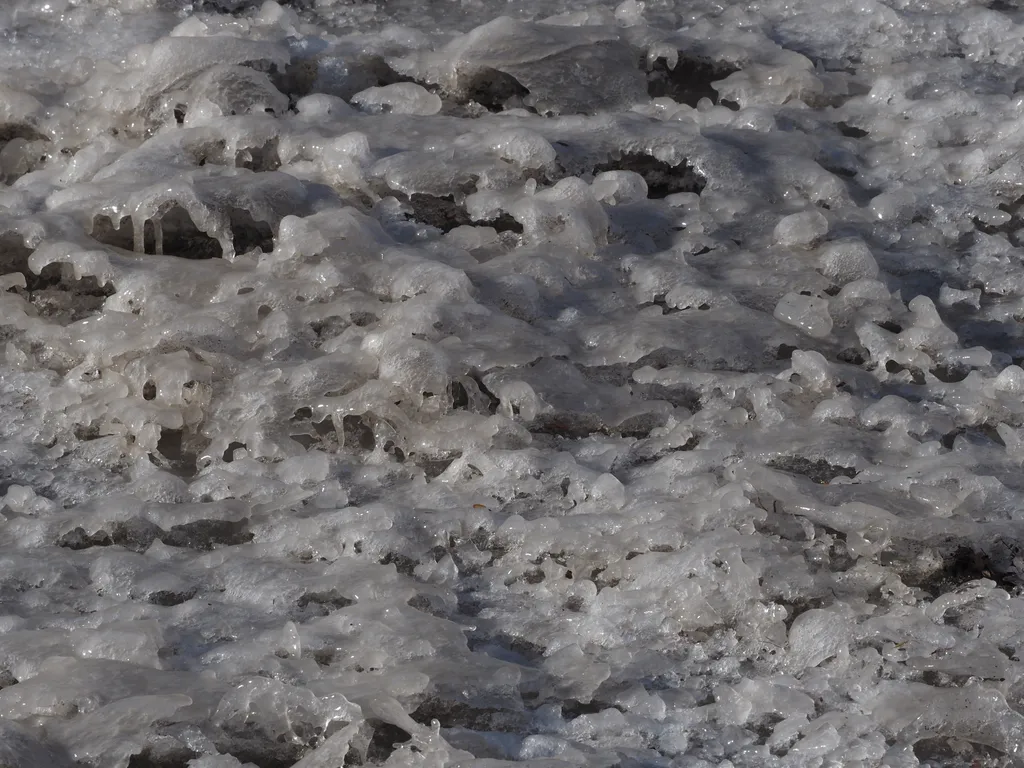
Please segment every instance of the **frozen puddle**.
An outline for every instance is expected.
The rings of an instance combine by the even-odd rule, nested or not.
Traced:
[[[230,0],[12,0],[0,8],[0,759],[3,768],[465,767],[608,768],[1015,766],[1024,764],[1024,331],[1024,95],[1024,15],[1013,2],[627,2],[309,0],[286,5]]]

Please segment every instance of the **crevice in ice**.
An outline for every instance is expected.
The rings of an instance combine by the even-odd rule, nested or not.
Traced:
[[[490,68],[483,68],[474,74],[465,85],[466,100],[478,103],[490,112],[499,112],[513,107],[524,108],[535,113],[534,109],[525,105],[524,100],[531,92],[511,74]]]
[[[487,635],[477,632],[469,632],[468,639],[470,650],[477,650],[489,646],[497,646],[509,654],[507,660],[517,663],[529,665],[538,662],[544,655],[546,649],[541,645],[534,643],[523,637],[501,632],[491,635]]]
[[[113,543],[126,549],[140,553],[144,552],[164,533],[159,527],[150,521],[136,517],[126,520],[117,522],[111,525],[111,536]]]
[[[486,403],[485,408],[487,414],[492,415],[496,413],[500,405],[500,400],[486,385],[483,380],[481,373],[473,372],[468,378],[473,384]],[[471,397],[464,383],[461,391],[467,395],[466,405],[469,405],[471,401],[476,399]],[[457,391],[453,391],[453,399],[456,397]]]
[[[524,231],[523,225],[507,213],[503,212],[494,218],[485,220],[475,220],[470,217],[464,203],[457,203],[453,195],[439,196],[415,193],[408,198],[408,203],[412,210],[412,216],[417,221],[436,228],[446,233],[459,226],[490,226],[498,232],[512,232],[520,234]]]
[[[18,681],[10,671],[6,669],[0,669],[0,690],[2,690],[18,683]]]
[[[1005,444],[995,425],[991,423],[985,423],[972,427],[960,426],[942,436],[941,443],[945,448],[952,450],[958,438],[963,438],[968,444],[982,446],[992,446],[1005,448]]]
[[[485,707],[478,708],[465,703],[431,696],[421,703],[409,714],[413,720],[425,726],[430,726],[433,720],[437,720],[443,728],[464,728],[477,731],[511,733],[523,730],[527,725],[525,713],[510,710]]]
[[[406,603],[409,607],[438,618],[448,618],[450,612],[443,607],[438,600],[432,600],[428,595],[418,594],[408,600]]]
[[[290,428],[306,431],[291,433],[289,437],[308,449],[314,447],[329,453],[339,450],[341,443],[332,418],[328,417],[314,422],[312,411],[309,407],[302,407],[297,410],[290,421]],[[348,450],[355,451],[361,443],[354,434],[352,439],[345,437],[343,443]],[[373,435],[370,429],[370,446],[362,450],[373,450]],[[345,419],[362,420],[359,416],[348,415]],[[356,425],[350,423],[350,428],[354,430]]]
[[[259,0],[194,0],[193,5],[195,11],[202,13],[235,14],[244,13],[258,7],[262,4]],[[298,0],[297,4],[304,5],[303,0]],[[292,5],[292,2],[284,2],[283,5]]]
[[[241,147],[236,150],[234,161],[235,167],[246,168],[255,172],[265,172],[278,170],[282,163],[278,152],[279,146],[279,140],[276,136],[259,146]]]
[[[101,243],[126,250],[149,254],[158,254],[196,260],[219,258],[223,255],[221,244],[214,238],[198,229],[187,212],[179,206],[173,206],[163,214],[158,225],[151,220],[145,222],[141,245],[137,240],[133,218],[129,216],[122,217],[116,224],[106,215],[95,216],[91,236]]]
[[[249,212],[241,209],[231,208],[230,215],[233,247],[236,254],[244,254],[257,247],[264,253],[271,253],[274,249],[274,232],[270,225],[265,222],[255,220]]]
[[[658,296],[653,301],[640,304],[636,308],[641,310],[650,307],[661,307],[663,315],[671,315],[691,310],[706,311],[711,309],[711,305],[705,302],[681,305],[669,305],[664,296]]]
[[[913,744],[913,754],[922,765],[936,765],[949,766],[964,765],[970,768],[982,768],[982,766],[993,766],[1006,765],[1004,755],[997,750],[982,744],[939,736],[919,740]]]
[[[219,752],[230,755],[243,764],[251,763],[259,768],[290,768],[296,764],[310,748],[309,744],[297,743],[281,740],[263,732],[257,724],[250,724],[247,729],[226,733],[213,740]]]
[[[842,466],[833,464],[822,458],[812,459],[802,456],[797,455],[793,456],[781,456],[773,458],[767,462],[767,466],[781,471],[806,477],[816,484],[822,485],[827,484],[838,477],[854,478],[857,474],[857,470],[851,467]]]
[[[398,726],[378,720],[369,720],[374,729],[366,754],[366,762],[372,765],[384,764],[399,745],[407,743],[412,739],[412,735]]]
[[[188,768],[190,762],[200,757],[199,753],[182,746],[178,745],[162,751],[148,746],[137,754],[131,756],[127,764],[127,768]]]
[[[373,81],[369,83],[361,83],[357,87],[361,90],[371,86],[382,87],[402,83],[415,83],[429,90],[434,90],[437,86],[419,81],[408,75],[397,72],[387,61],[384,57],[377,55],[361,56],[355,63],[357,67],[365,71]]]
[[[387,552],[380,558],[378,562],[383,565],[394,565],[397,570],[400,574],[412,577],[414,574],[414,570],[418,564],[416,560],[403,554],[395,552]]]
[[[883,369],[890,374],[897,374],[903,371],[908,371],[914,384],[919,385],[923,385],[927,382],[923,371],[916,367],[907,367],[891,359],[886,361]]]
[[[613,706],[608,703],[594,699],[588,702],[582,702],[574,699],[569,699],[560,704],[562,717],[566,720],[572,720],[585,715],[597,714]]]
[[[16,139],[22,139],[26,141],[31,141],[48,140],[48,137],[41,133],[31,126],[23,123],[0,123],[0,146]]]
[[[678,62],[671,69],[665,57],[655,59],[647,75],[647,92],[653,98],[668,97],[679,103],[695,108],[702,99],[709,99],[714,105],[719,103],[718,91],[711,84],[719,81],[740,70],[738,65],[723,61],[714,61],[708,58],[691,56],[683,51],[678,51]],[[722,104],[732,109],[738,109],[738,105],[726,101]],[[644,56],[643,65],[647,63]]]
[[[836,359],[840,362],[856,366],[861,366],[865,364],[869,358],[869,353],[864,348],[848,347],[839,351],[836,355]]]
[[[89,276],[76,280],[69,274],[70,270],[62,269],[60,265],[48,265],[39,276],[39,287],[31,291],[29,295],[30,303],[38,309],[40,315],[60,325],[67,325],[93,315],[101,310],[106,299],[116,292],[110,283],[100,286],[96,278]],[[52,279],[52,283],[44,288],[41,284]],[[54,271],[59,276],[54,279]]]
[[[373,451],[376,446],[376,437],[370,419],[363,415],[348,414],[342,418],[342,434],[344,446],[352,450],[368,452]]]
[[[87,275],[77,280],[70,265],[56,263],[48,264],[37,274],[30,269],[28,262],[33,250],[27,247],[21,237],[13,234],[0,235],[0,277],[19,275],[24,278],[24,287],[16,284],[10,290],[21,295],[34,307],[40,316],[56,324],[64,326],[90,316],[101,310],[106,299],[116,292],[110,282],[101,286],[95,277]]]
[[[626,152],[617,158],[613,158],[592,168],[594,174],[618,170],[632,171],[643,177],[648,189],[648,199],[662,199],[670,195],[683,192],[700,194],[708,182],[695,168],[685,161],[674,165],[647,154],[636,152]]]
[[[183,604],[195,597],[198,592],[198,588],[193,587],[182,591],[164,590],[158,590],[150,593],[147,597],[148,602],[155,605],[166,607],[171,607]]]
[[[309,606],[314,606],[321,615],[327,615],[332,612],[354,604],[355,601],[345,596],[338,589],[333,589],[323,592],[310,592],[303,595],[299,598],[297,604],[300,609],[305,609]]]
[[[243,442],[231,441],[222,453],[222,461],[229,463],[233,461],[235,452],[240,449],[246,449],[247,445]]]
[[[62,535],[56,542],[59,547],[65,548],[77,551],[78,550],[88,549],[95,546],[109,546],[114,543],[110,536],[103,529],[91,534],[87,532],[80,526]]]
[[[841,121],[835,124],[842,135],[849,138],[859,139],[868,136],[868,132],[856,126],[844,121]]]
[[[967,377],[970,372],[970,367],[957,363],[949,363],[951,364],[940,363],[930,370],[931,373],[943,383],[957,383],[963,381]]]
[[[28,260],[34,250],[26,246],[23,238],[19,235],[11,233],[0,235],[0,273],[5,276],[15,273],[23,275],[30,290],[38,286],[29,281],[38,281],[43,280],[42,276],[34,273],[28,268]]]
[[[425,477],[429,480],[435,479],[444,473],[451,465],[456,460],[462,456],[462,452],[456,451],[444,456],[427,456],[420,454],[410,453],[408,458],[417,466],[423,470]]]
[[[74,550],[87,549],[96,546],[116,545],[135,552],[144,553],[157,539],[167,546],[208,552],[218,546],[230,546],[247,543],[255,536],[248,528],[248,520],[200,520],[173,526],[166,531],[151,521],[138,517],[127,519],[109,524],[109,535],[103,528],[91,534],[80,526],[62,535],[57,542],[59,546]]]
[[[91,236],[103,244],[140,253],[170,256],[193,260],[203,260],[223,257],[223,248],[220,241],[197,227],[186,210],[179,205],[172,205],[156,219],[145,220],[141,240],[137,235],[132,217],[123,217],[115,224],[108,216],[99,215],[94,218]],[[236,254],[242,254],[259,247],[265,253],[273,250],[274,234],[269,224],[254,219],[248,211],[231,207],[228,212],[233,247]]]
[[[983,579],[991,580],[1001,589],[1016,593],[1024,586],[1024,541],[1004,536],[996,536],[987,541],[974,541],[955,538],[925,546],[913,542],[897,541],[891,548],[880,553],[880,562],[898,572],[905,584],[922,590],[933,599],[954,591],[966,584]]]
[[[198,471],[198,463],[199,457],[208,446],[210,441],[201,435],[182,429],[175,429],[164,427],[161,431],[159,439],[156,447],[158,455],[150,455],[154,463],[181,477],[188,479],[194,477]]]
[[[0,124],[0,190],[5,184],[12,184],[24,175],[41,167],[46,163],[50,154],[50,138],[40,133],[29,125],[16,123]]]

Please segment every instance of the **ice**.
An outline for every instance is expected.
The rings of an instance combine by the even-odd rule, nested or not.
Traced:
[[[31,730],[11,721],[0,723],[0,757],[10,768],[29,768],[33,766],[46,765],[55,768],[63,768],[75,765],[73,758],[63,749],[51,743],[38,739]]]
[[[828,231],[828,221],[820,211],[807,211],[802,213],[792,214],[779,221],[774,230],[775,240],[784,247],[807,246],[824,237]]]
[[[282,115],[287,110],[288,98],[277,89],[266,74],[245,67],[217,65],[208,69],[193,81],[185,97],[185,108],[204,110],[207,115],[217,114],[209,108],[214,107],[222,115],[230,115],[268,112]]]
[[[863,279],[875,279],[878,274],[878,265],[867,244],[860,239],[832,241],[823,249],[819,261],[819,267],[824,275],[840,283],[844,284]]]
[[[625,108],[645,99],[642,73],[634,69],[629,48],[617,40],[617,35],[605,27],[593,24],[526,23],[507,17],[499,17],[454,40],[438,50],[396,60],[392,64],[399,72],[419,77],[453,94],[495,87],[501,76],[507,79],[488,96],[523,98],[522,102],[542,112],[591,112],[604,109]],[[551,72],[570,67],[576,74],[571,83],[551,76]]]
[[[800,329],[810,336],[819,338],[828,336],[832,330],[833,322],[829,313],[829,303],[826,298],[803,295],[791,292],[782,297],[775,309],[774,317]]]
[[[188,762],[188,768],[246,768],[254,763],[242,763],[234,757],[230,755],[217,755],[193,759]]]
[[[1007,767],[1022,762],[1024,335],[1020,10],[1011,3],[612,2],[253,2],[249,0],[15,0],[0,9],[0,765],[41,766],[505,768],[525,762],[543,768]]]
[[[70,754],[77,762],[108,765],[114,768],[126,768],[132,756],[138,752],[145,742],[145,733],[156,720],[170,720],[178,710],[191,704],[192,700],[186,695],[165,695],[161,696],[130,696],[82,716],[63,726],[59,725],[54,728],[58,742],[68,745]],[[104,739],[96,739],[97,730],[104,733]]]
[[[442,102],[440,97],[431,93],[421,86],[414,83],[396,83],[383,87],[371,87],[352,96],[351,101],[365,111],[372,114],[386,111],[395,113],[427,116],[436,114],[441,110]]]

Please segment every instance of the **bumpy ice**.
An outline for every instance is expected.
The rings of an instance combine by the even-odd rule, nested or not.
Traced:
[[[0,761],[9,768],[453,767],[619,768],[996,766],[1024,764],[1024,128],[1024,14],[1014,2],[962,0],[682,2],[268,0],[11,0],[0,9]]]

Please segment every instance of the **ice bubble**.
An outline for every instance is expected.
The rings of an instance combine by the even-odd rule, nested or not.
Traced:
[[[596,479],[590,491],[592,497],[606,502],[614,508],[621,508],[626,503],[626,492],[622,483],[611,474],[605,473]]]
[[[646,199],[648,194],[648,185],[641,175],[631,171],[608,171],[597,175],[593,183],[594,196],[599,200],[610,204],[625,203]]]
[[[210,68],[197,78],[191,86],[187,97],[191,103],[206,102],[217,107],[222,115],[229,115],[270,112],[276,114],[282,114],[288,109],[288,98],[274,86],[267,75],[246,67],[221,65]]]
[[[526,129],[514,129],[500,132],[494,135],[489,134],[485,140],[486,146],[500,157],[524,168],[537,169],[550,165],[557,157],[556,153],[550,142],[537,132]]]
[[[857,412],[851,397],[844,393],[828,400],[824,400],[816,406],[811,418],[816,421],[842,421],[856,419]]]
[[[830,389],[834,380],[834,375],[831,365],[821,353],[813,351],[794,350],[792,354],[792,371],[801,377],[801,383],[817,391],[824,391]]]
[[[143,92],[138,95],[158,93],[187,77],[197,74],[211,67],[258,61],[269,61],[283,67],[290,58],[284,47],[266,42],[227,37],[167,37],[155,42],[151,51],[139,54],[144,63],[137,84],[126,82],[125,86],[142,87]]]
[[[827,299],[811,296],[806,296],[795,293],[789,293],[781,298],[775,309],[774,315],[777,319],[794,326],[813,337],[820,338],[826,337],[832,332],[833,322],[829,312],[829,303]]]
[[[625,0],[616,7],[614,12],[616,20],[623,24],[629,25],[639,23],[643,21],[643,15],[645,4],[636,0]]]
[[[360,92],[351,97],[350,101],[367,113],[376,114],[383,112],[427,116],[436,114],[441,110],[442,104],[441,98],[415,83],[397,83],[386,86],[370,88]]]
[[[259,12],[256,18],[256,23],[264,25],[276,25],[286,29],[298,27],[299,21],[299,17],[295,10],[291,8],[286,8],[274,0],[265,0],[260,6]]]
[[[944,324],[932,300],[925,296],[917,296],[909,302],[908,307],[911,312],[912,327],[900,335],[900,340],[905,346],[916,348],[940,349],[956,344],[958,335]]]
[[[823,274],[841,284],[845,284],[861,279],[874,279],[878,274],[878,265],[866,243],[858,239],[832,241],[823,248],[819,260],[819,268]]]
[[[995,388],[999,390],[1016,394],[1024,393],[1024,370],[1016,365],[1010,365],[1003,369],[996,378],[993,384]]]
[[[980,288],[969,290],[959,290],[944,284],[940,287],[939,301],[942,306],[951,307],[957,304],[962,303],[972,306],[976,309],[980,309],[980,305],[982,292]]]
[[[819,609],[813,609],[800,614],[793,622],[789,630],[790,662],[795,670],[816,666],[827,659],[838,654],[845,654],[848,650],[850,626],[845,617]]]
[[[395,384],[416,401],[421,402],[424,395],[440,397],[447,390],[448,378],[448,361],[443,352],[434,346],[418,340],[410,339],[403,341],[387,341],[379,353],[380,365],[378,373],[382,380]]]
[[[786,247],[803,247],[808,246],[821,239],[828,233],[828,222],[824,215],[818,211],[811,210],[786,216],[778,222],[773,233],[775,241],[780,245]]]
[[[296,110],[302,117],[310,119],[321,120],[334,117],[348,116],[356,112],[340,97],[322,93],[315,93],[300,98],[296,103]]]
[[[891,221],[902,217],[906,217],[916,204],[916,200],[911,190],[900,190],[880,194],[871,201],[869,208],[873,215],[882,221]]]

